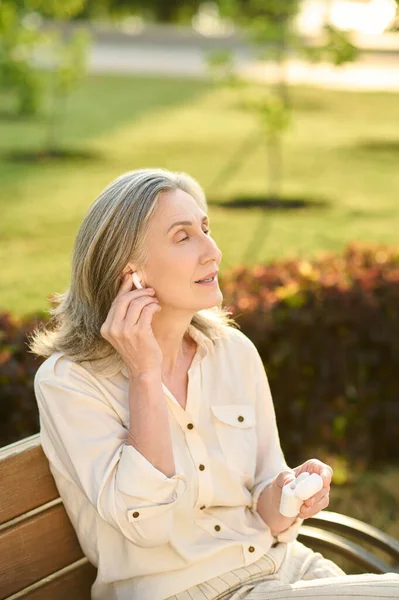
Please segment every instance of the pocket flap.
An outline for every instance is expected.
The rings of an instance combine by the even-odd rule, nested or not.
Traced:
[[[255,426],[255,411],[254,406],[247,404],[230,404],[228,405],[211,405],[211,409],[216,418],[221,421],[232,426],[240,428],[247,428]]]
[[[176,496],[171,502],[159,504],[140,506],[136,508],[128,509],[126,514],[129,522],[136,522],[147,519],[157,517],[171,510],[176,500]]]

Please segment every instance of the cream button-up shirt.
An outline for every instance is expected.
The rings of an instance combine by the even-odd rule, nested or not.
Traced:
[[[255,344],[239,330],[229,326],[227,337],[212,341],[190,324],[188,333],[197,343],[197,350],[188,372],[189,377],[186,410],[182,407],[163,383],[164,398],[168,406],[176,474],[170,478],[157,469],[138,451],[126,442],[129,424],[129,381],[126,367],[111,377],[98,376],[84,363],[79,365],[61,352],[54,353],[41,364],[35,376],[34,385],[40,419],[40,439],[59,492],[85,555],[98,570],[91,592],[92,600],[161,600],[228,571],[253,563],[268,551],[275,540],[269,528],[257,511],[257,502],[262,491],[281,470],[288,468],[280,444],[273,403],[265,370]],[[277,536],[277,541],[288,542],[294,540],[303,521],[299,518],[291,527]]]

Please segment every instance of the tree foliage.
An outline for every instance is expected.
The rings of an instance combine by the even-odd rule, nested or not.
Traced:
[[[119,17],[138,14],[145,19],[162,23],[170,23],[189,22],[192,17],[197,11],[201,4],[201,0],[102,0],[87,0],[81,10],[78,12],[77,17],[86,19],[95,18],[108,18]]]
[[[219,0],[220,15],[231,20],[242,29],[248,40],[254,44],[260,61],[274,64],[275,79],[270,82],[255,81],[243,76],[237,72],[232,56],[228,51],[218,52],[209,58],[209,64],[216,80],[235,89],[239,94],[237,101],[242,108],[255,113],[264,136],[268,159],[267,169],[269,186],[268,195],[271,199],[277,200],[281,192],[283,170],[282,165],[282,135],[292,122],[292,108],[289,98],[286,63],[293,54],[300,55],[313,62],[324,60],[338,66],[357,58],[357,50],[346,33],[339,30],[329,23],[325,23],[321,38],[317,44],[310,46],[302,37],[294,24],[301,7],[301,0],[223,0]]]
[[[46,90],[50,99],[50,111],[48,141],[53,148],[56,143],[57,120],[60,116],[59,103],[65,104],[65,98],[85,73],[88,36],[82,31],[76,32],[65,41],[57,31],[47,32],[41,26],[41,16],[61,20],[69,20],[84,8],[85,0],[3,0],[0,4],[0,86],[16,96],[16,112],[20,115],[33,115],[43,108]],[[51,89],[45,90],[43,69],[38,63],[37,58],[39,53],[46,58],[51,75]]]

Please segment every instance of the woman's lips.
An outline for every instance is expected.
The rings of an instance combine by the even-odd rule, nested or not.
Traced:
[[[212,281],[200,282],[195,282],[201,285],[206,285],[210,286],[214,285],[218,283],[217,276],[215,276]]]

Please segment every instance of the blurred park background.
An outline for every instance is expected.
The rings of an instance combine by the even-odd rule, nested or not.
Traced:
[[[120,173],[145,166],[185,171],[197,178],[207,194],[212,233],[223,253],[219,279],[225,302],[245,333],[256,343],[265,365],[274,398],[282,445],[288,462],[294,466],[313,456],[331,464],[335,471],[329,509],[365,520],[399,539],[399,476],[398,453],[399,423],[399,12],[396,0],[215,0],[0,0],[0,441],[3,446],[39,431],[32,381],[40,362],[27,352],[27,336],[38,323],[48,321],[53,294],[68,288],[72,245],[83,215],[104,187]]]

